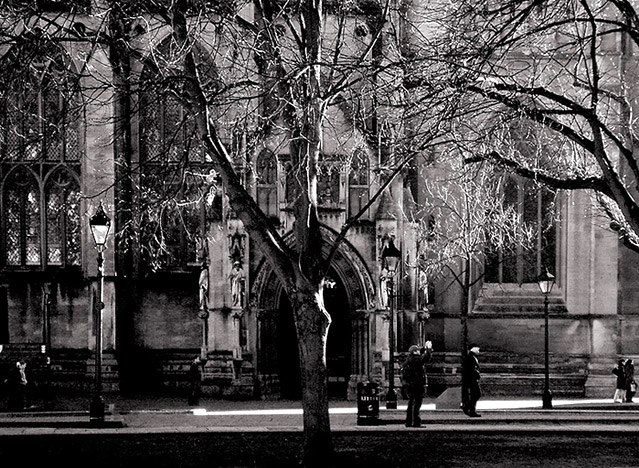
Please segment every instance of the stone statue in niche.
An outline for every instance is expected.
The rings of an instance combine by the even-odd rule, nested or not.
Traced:
[[[228,276],[230,282],[232,299],[232,307],[243,307],[244,303],[245,285],[245,274],[240,261],[237,260],[233,262],[232,269]]]
[[[233,262],[240,262],[244,257],[244,252],[245,248],[244,243],[244,237],[237,229],[234,234],[229,236],[229,256]]]
[[[389,302],[388,285],[388,273],[387,269],[383,268],[380,273],[379,284],[379,299],[380,305],[379,303],[380,308],[385,309],[389,308],[390,304]]]
[[[430,302],[429,285],[428,277],[426,271],[420,268],[418,279],[418,309],[425,310]]]
[[[209,262],[208,247],[206,239],[198,236],[196,240],[196,248],[197,258],[200,265],[200,273],[198,281],[199,288],[199,307],[201,311],[206,311],[208,308],[209,273]]]

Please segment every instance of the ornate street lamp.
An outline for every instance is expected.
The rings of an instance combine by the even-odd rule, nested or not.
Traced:
[[[388,244],[384,249],[382,253],[382,267],[388,271],[388,278],[386,282],[390,307],[389,338],[389,382],[388,391],[386,397],[386,409],[397,409],[397,395],[394,386],[394,363],[395,343],[394,320],[394,276],[396,273],[401,256],[401,252],[395,247],[392,237]]]
[[[98,254],[97,258],[98,270],[98,299],[95,305],[96,319],[96,335],[95,382],[95,392],[92,400],[90,404],[90,422],[97,424],[103,423],[105,416],[105,405],[102,396],[102,312],[104,307],[103,298],[103,283],[104,279],[103,270],[103,252],[106,248],[106,244],[111,225],[111,221],[104,209],[101,201],[97,211],[89,220],[89,224],[94,241],[96,250]]]
[[[53,402],[51,384],[51,345],[50,308],[51,302],[52,286],[50,282],[44,282],[42,285],[42,298],[43,320],[43,332],[41,351],[44,357],[46,377],[45,390],[44,407],[48,410],[53,408]]]
[[[545,376],[544,389],[542,397],[542,409],[552,409],[552,392],[550,391],[549,376],[549,302],[548,297],[550,294],[555,283],[555,278],[546,268],[538,278],[538,285],[541,292],[544,296],[544,312],[545,334]]]

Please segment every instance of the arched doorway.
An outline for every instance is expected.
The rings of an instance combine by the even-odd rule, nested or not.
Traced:
[[[328,392],[331,399],[346,399],[351,369],[351,318],[349,301],[343,284],[335,274],[329,276],[329,287],[325,287],[324,294],[325,306],[332,319],[327,341]],[[286,295],[282,294],[276,322],[278,340],[276,344],[277,364],[277,372],[279,379],[281,399],[301,399],[301,387],[299,357],[292,308]]]
[[[346,399],[351,368],[351,352],[352,334],[350,305],[343,284],[337,278],[333,287],[325,288],[324,293],[325,306],[332,319],[327,341],[328,390],[330,398],[341,399]]]
[[[367,377],[371,371],[371,358],[368,316],[375,306],[375,288],[372,277],[359,253],[348,241],[343,240],[333,259],[327,279],[334,286],[325,288],[325,305],[333,320],[329,333],[327,345],[327,363],[329,370],[329,396],[335,399],[351,396],[355,383]],[[299,399],[301,395],[299,360],[293,314],[288,298],[270,264],[264,259],[257,268],[250,295],[253,299],[257,320],[256,343],[256,376],[260,386],[259,392],[264,395],[269,394],[286,399]],[[336,237],[334,231],[322,226],[323,240],[322,251],[327,255]],[[287,243],[293,244],[294,239],[290,235],[285,237]]]

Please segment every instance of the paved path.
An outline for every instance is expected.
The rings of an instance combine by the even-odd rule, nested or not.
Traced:
[[[97,426],[89,422],[88,401],[85,397],[56,401],[56,406],[63,408],[50,411],[41,411],[35,408],[19,413],[0,412],[0,435],[16,434],[35,435],[42,434],[99,433],[261,432],[302,431],[302,410],[299,402],[283,401],[251,401],[203,400],[199,407],[188,407],[180,398],[158,398],[106,396],[105,401],[110,405],[104,424]],[[406,428],[403,423],[406,406],[400,403],[397,410],[386,410],[382,401],[378,418],[358,421],[356,402],[335,402],[330,405],[331,429],[336,432],[422,431],[545,432],[581,432],[620,433],[639,432],[639,403],[614,404],[608,400],[556,400],[551,410],[542,410],[540,400],[481,400],[478,409],[482,414],[482,418],[469,418],[460,411],[451,409],[436,409],[435,400],[426,401],[422,408],[422,428]]]

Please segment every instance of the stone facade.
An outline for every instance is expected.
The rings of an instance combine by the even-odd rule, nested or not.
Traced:
[[[102,322],[104,389],[114,391],[125,385],[150,389],[185,387],[188,364],[195,354],[205,355],[205,392],[223,397],[248,398],[299,398],[299,374],[290,306],[266,259],[256,250],[242,224],[226,208],[222,218],[212,221],[206,234],[206,263],[193,263],[181,270],[161,271],[145,277],[124,277],[119,274],[117,259],[123,248],[112,235],[105,251]],[[428,301],[423,302],[418,270],[411,264],[417,253],[417,226],[401,216],[424,199],[419,187],[411,193],[400,176],[349,233],[329,271],[333,286],[326,293],[327,309],[335,318],[328,339],[329,388],[334,396],[354,399],[358,381],[372,380],[388,386],[390,318],[396,331],[396,365],[411,344],[427,338],[434,342],[435,358],[430,369],[432,393],[459,382],[461,292],[436,277]],[[76,268],[3,269],[0,287],[0,317],[7,325],[2,341],[7,345],[44,343],[51,383],[84,390],[92,387],[95,370],[96,305],[99,284],[95,250],[87,222],[101,200],[114,220],[121,194],[113,184],[117,170],[116,151],[112,139],[115,122],[112,89],[99,84],[114,80],[106,51],[80,42],[62,43],[76,69],[88,66],[93,72],[81,78],[81,94],[86,107],[80,127],[82,210],[82,263]],[[582,193],[563,193],[554,267],[557,279],[550,316],[550,345],[555,383],[568,382],[566,394],[611,395],[613,379],[608,372],[619,356],[639,355],[639,311],[636,290],[637,258],[619,245],[615,234],[595,221],[588,196]],[[523,393],[540,391],[529,382],[538,380],[543,359],[543,300],[535,284],[501,287],[480,283],[473,293],[474,308],[469,317],[469,338],[481,346],[493,392]],[[320,212],[326,252],[348,217],[349,171],[344,167],[336,169],[336,192]],[[381,252],[391,237],[402,251],[402,266],[396,280],[393,316],[381,281]],[[285,203],[285,155],[276,154],[275,213],[282,236],[290,243],[293,218]],[[338,151],[338,146],[354,146],[331,132],[348,125],[336,112],[327,131],[326,152]],[[140,126],[135,114],[131,124],[133,161],[140,157]],[[152,36],[136,39],[142,56],[165,38]],[[373,150],[366,165],[371,176],[381,165]],[[280,142],[265,142],[264,149],[277,148]],[[134,63],[134,71],[142,73],[142,64]],[[517,386],[517,376],[530,379]],[[3,362],[14,358],[0,352]]]

